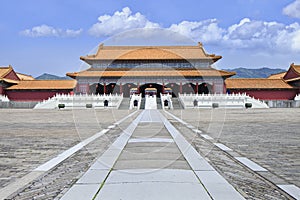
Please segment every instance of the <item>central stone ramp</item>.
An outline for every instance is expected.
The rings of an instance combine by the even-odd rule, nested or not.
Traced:
[[[109,148],[97,160],[89,169],[71,188],[62,198],[64,200],[79,200],[83,199],[110,200],[131,200],[136,199],[151,200],[162,199],[167,200],[182,199],[193,200],[195,199],[234,200],[244,199],[194,148],[171,123],[157,110],[144,110],[121,134]]]
[[[177,146],[165,127],[163,123],[159,122],[143,122],[138,125],[127,145],[126,145],[114,167],[114,169],[120,170],[127,169],[162,169],[166,168],[173,169],[183,169],[192,170],[188,164],[181,153]]]
[[[162,120],[159,112],[152,110],[145,110],[142,115],[141,119],[132,135],[115,164],[103,187],[100,191],[96,199],[122,199],[126,200],[137,199],[171,199],[200,199],[211,199],[210,197],[187,162],[176,144],[166,128]]]

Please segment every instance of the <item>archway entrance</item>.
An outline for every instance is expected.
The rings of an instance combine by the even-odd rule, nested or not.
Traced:
[[[133,88],[137,88],[137,85],[133,83],[127,83],[123,85],[122,86],[123,97],[130,97],[130,89]]]
[[[148,84],[141,85],[139,88],[139,90],[142,95],[143,98],[145,95],[145,89],[148,88],[156,88],[157,90],[157,97],[160,97],[160,93],[164,92],[163,91],[163,86],[159,84],[155,83],[146,83]]]
[[[120,86],[115,83],[111,83],[107,85],[106,88],[106,94],[119,94],[120,92]]]
[[[100,94],[100,95],[104,94],[104,85],[99,83],[94,83],[96,84],[92,84],[90,87],[90,93],[93,94]]]
[[[165,87],[173,89],[172,90],[172,97],[177,97],[179,92],[180,92],[180,86],[176,83],[170,83],[166,85],[165,86]]]
[[[195,94],[195,84],[191,83],[185,83],[187,84],[182,85],[182,92],[188,94]]]
[[[198,87],[198,93],[201,94],[207,94],[211,93],[212,89],[212,86],[207,83],[203,82],[205,83],[201,83]]]

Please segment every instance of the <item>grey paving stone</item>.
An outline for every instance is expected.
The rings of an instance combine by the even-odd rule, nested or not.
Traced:
[[[300,199],[300,188],[294,185],[278,185],[278,186],[293,197],[298,200]]]
[[[213,198],[213,199],[218,200],[241,200],[245,198],[231,186],[220,174],[215,171],[196,171],[196,173],[200,180],[203,184],[206,189]]]
[[[96,184],[101,185],[104,181],[107,175],[109,174],[110,170],[95,170],[91,169],[86,172],[85,173],[77,182],[77,184]]]
[[[75,184],[77,185],[73,185],[71,189],[60,199],[63,200],[74,200],[93,199],[97,192],[100,187],[100,185],[98,184]]]
[[[213,143],[222,150],[225,151],[232,151],[232,149],[231,149],[225,145],[220,143]]]
[[[257,164],[245,157],[235,157],[236,159],[251,169],[251,170],[256,171],[267,171],[266,169]]]
[[[193,199],[210,200],[211,199],[201,184],[197,183],[186,183],[158,182],[154,183],[156,184],[145,182],[147,183],[135,183],[121,184],[123,183],[117,184],[105,184],[97,196],[95,200],[121,200],[119,199],[126,200],[140,199],[147,200],[158,200],[156,199],[172,200]]]
[[[172,169],[133,169],[129,170],[116,170],[112,171],[109,177],[106,182],[106,184],[125,183],[130,183],[149,182],[153,182],[155,185],[155,182],[163,182],[184,183],[199,183],[199,181],[192,170]]]

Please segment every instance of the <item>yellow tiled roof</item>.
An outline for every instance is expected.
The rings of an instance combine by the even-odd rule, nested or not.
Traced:
[[[16,73],[20,80],[35,80],[34,77],[33,77],[30,75],[23,74],[19,73]]]
[[[28,80],[26,81],[19,81],[19,83],[8,88],[6,89],[9,90],[34,90],[41,89],[39,90],[48,89],[72,89],[76,87],[76,80]]]
[[[300,76],[295,78],[284,80],[287,82],[291,82],[300,80]]]
[[[207,54],[203,48],[201,43],[197,46],[104,46],[102,43],[99,47],[97,53],[93,55],[89,55],[80,57],[83,61],[97,60],[180,60],[185,59],[183,60],[196,59],[207,59],[216,61],[223,57],[212,54]]]
[[[20,82],[19,81],[5,78],[0,78],[0,81],[4,81],[4,82],[16,84]]]
[[[235,75],[235,73],[234,72],[230,72],[219,70],[214,69],[192,70],[153,70],[155,69],[149,70],[123,70],[101,71],[87,71],[89,70],[84,71],[71,73],[67,73],[67,76],[69,76],[73,78],[78,77],[172,77],[176,76],[193,77],[201,76],[204,77],[216,77],[225,76],[229,77]]]
[[[294,71],[299,75],[300,75],[300,65],[298,65],[292,64],[291,66]]]
[[[281,79],[285,76],[286,72],[282,72],[282,73],[273,74],[268,77],[268,79]]]
[[[12,67],[10,66],[6,67],[0,67],[0,78],[1,78],[5,77],[8,73],[12,71]]]
[[[232,79],[227,79],[225,80],[226,86],[226,88],[231,89],[295,89],[295,88],[286,83],[283,79],[261,79],[257,78],[249,79],[236,79],[230,78]]]

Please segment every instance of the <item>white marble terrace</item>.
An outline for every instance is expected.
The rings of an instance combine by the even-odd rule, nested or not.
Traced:
[[[9,102],[10,101],[8,97],[5,95],[0,95],[0,101],[5,102]]]
[[[86,94],[82,95],[82,94],[77,95],[63,94],[58,94],[53,97],[43,101],[37,104],[34,108],[35,109],[54,109],[59,108],[59,105],[64,105],[63,109],[70,108],[103,108],[111,108],[118,109],[123,99],[123,94],[96,95],[92,94],[90,95]],[[108,100],[107,105],[103,103]]]
[[[192,108],[211,108],[215,105],[216,107],[231,108],[245,108],[246,103],[250,103],[252,106],[252,108],[269,108],[267,104],[264,102],[253,98],[245,94],[179,94],[179,99],[181,103],[185,109]]]

